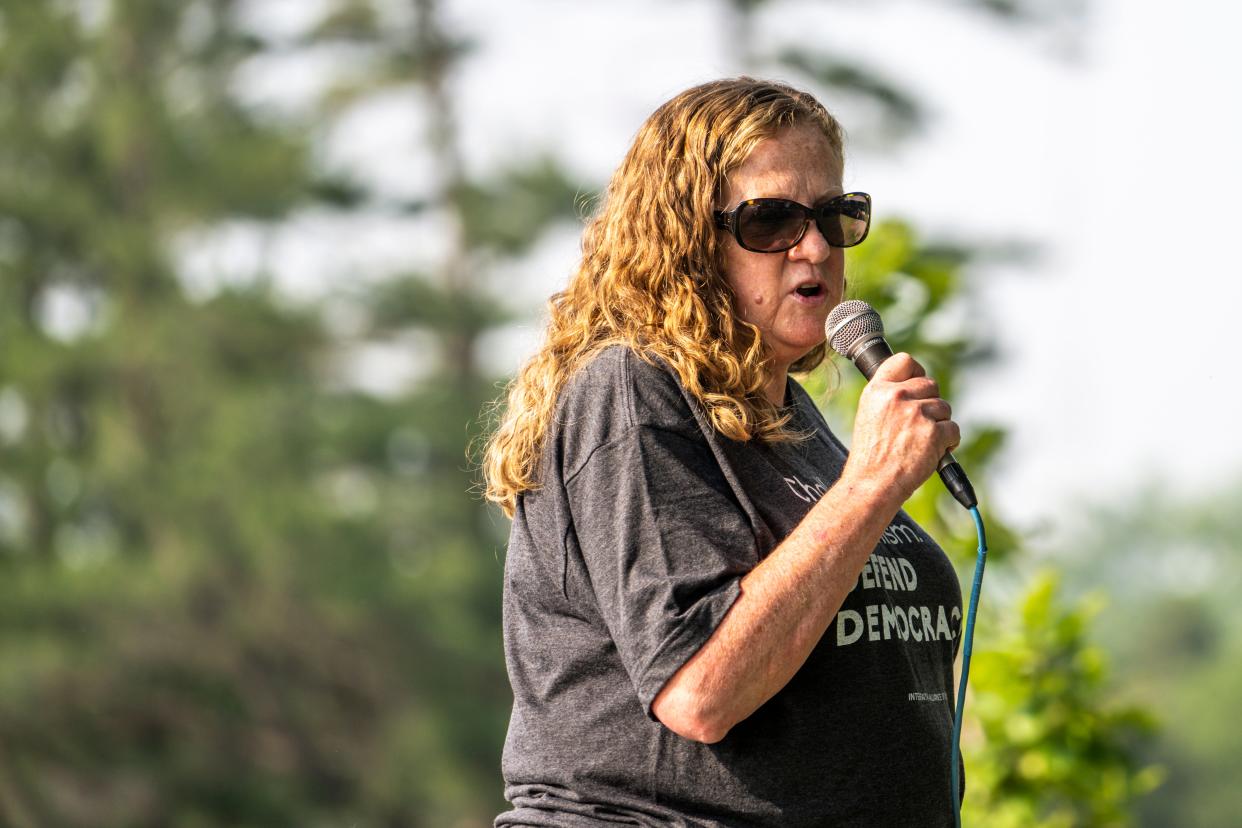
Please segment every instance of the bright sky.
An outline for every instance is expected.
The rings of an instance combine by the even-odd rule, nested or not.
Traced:
[[[1230,246],[1242,192],[1242,99],[1236,87],[1242,64],[1235,37],[1242,14],[1220,0],[1093,0],[1079,58],[1068,59],[1043,40],[938,2],[827,3],[779,2],[761,17],[765,38],[857,56],[917,93],[934,115],[929,130],[895,151],[852,153],[845,184],[874,194],[878,214],[909,217],[927,232],[971,241],[1015,239],[1039,243],[1045,252],[1037,264],[1019,270],[984,267],[974,274],[982,325],[999,337],[1003,361],[953,403],[963,425],[986,418],[1010,426],[1013,439],[998,482],[980,495],[1022,525],[1056,520],[1072,496],[1110,501],[1160,475],[1182,489],[1205,491],[1242,473],[1242,387],[1232,371],[1242,304],[1242,262]],[[717,3],[702,0],[615,2],[453,0],[449,16],[482,46],[462,71],[458,106],[468,158],[481,165],[548,149],[593,183],[605,180],[648,112],[690,84],[740,71],[728,54]],[[277,268],[292,291],[344,262],[378,274],[377,263],[405,264],[412,240],[435,241],[395,226],[364,223],[316,242],[280,246]],[[335,143],[340,160],[384,159],[383,180],[395,189],[413,186],[426,171],[408,159],[419,125],[380,106],[358,113]],[[552,237],[529,262],[504,274],[506,290],[534,309],[565,281],[577,253],[576,231]],[[510,369],[535,345],[533,325],[490,340],[496,365]],[[373,354],[370,371],[398,370],[395,362]]]

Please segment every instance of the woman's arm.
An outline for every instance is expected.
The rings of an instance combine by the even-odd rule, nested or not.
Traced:
[[[840,479],[817,503],[793,532],[741,581],[741,593],[710,638],[667,682],[652,702],[652,711],[665,726],[687,739],[715,743],[781,689],[800,668],[829,626],[889,523],[903,503],[934,470],[940,457],[958,443],[959,431],[933,380],[927,379],[921,366],[907,354],[897,354],[882,364],[860,399],[849,459]]]

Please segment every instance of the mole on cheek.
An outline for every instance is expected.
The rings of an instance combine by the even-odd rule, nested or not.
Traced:
[[[762,294],[758,294],[754,296],[752,301],[755,306],[760,306],[764,304],[765,298]]]

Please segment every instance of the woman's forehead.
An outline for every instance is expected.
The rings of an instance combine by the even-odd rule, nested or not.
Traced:
[[[727,176],[727,195],[730,200],[765,197],[780,197],[814,201],[841,193],[842,165],[839,157],[822,131],[812,125],[789,128],[772,137],[760,141],[747,159]]]

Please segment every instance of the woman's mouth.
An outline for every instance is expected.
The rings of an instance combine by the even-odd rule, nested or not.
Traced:
[[[809,282],[798,286],[793,292],[797,300],[802,303],[810,305],[819,305],[824,303],[827,299],[827,292],[825,286],[820,282]]]

